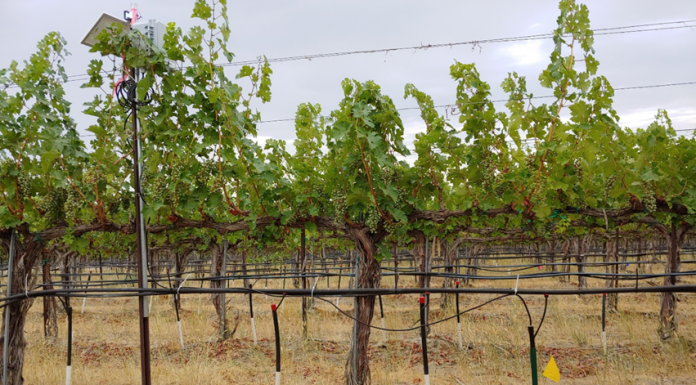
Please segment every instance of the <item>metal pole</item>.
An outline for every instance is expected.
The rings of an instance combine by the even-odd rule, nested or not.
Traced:
[[[530,358],[532,377],[532,385],[538,385],[537,361],[535,341],[534,330],[533,326],[529,325],[528,329],[530,340]]]
[[[603,294],[602,305],[602,342],[604,354],[606,355],[607,351],[607,344],[605,328],[606,302],[607,297],[606,293]]]
[[[301,254],[300,258],[301,262],[300,267],[300,272],[302,283],[302,288],[307,290],[307,281],[304,274],[305,270],[306,247],[306,243],[305,228],[301,228]],[[302,311],[303,333],[303,338],[307,338],[308,334],[307,327],[307,299],[303,295],[302,300]]]
[[[66,308],[67,319],[68,323],[67,349],[67,355],[66,378],[66,385],[71,385],[72,383],[71,358],[72,359],[72,308],[69,304],[69,302],[65,302],[69,305]]]
[[[133,156],[134,167],[133,172],[133,185],[136,197],[135,201],[136,217],[135,221],[137,241],[137,253],[140,257],[137,264],[138,272],[138,287],[142,290],[146,289],[147,283],[147,246],[144,221],[142,213],[143,203],[140,177],[142,170],[142,165],[139,159],[141,156],[141,147],[138,133],[137,106],[137,100],[130,100],[132,111],[132,142],[134,147]],[[149,308],[147,305],[147,298],[139,295],[138,300],[140,323],[139,321],[140,331],[141,371],[143,385],[151,385],[150,341],[149,330]],[[134,88],[137,84],[137,74],[136,69],[131,69],[131,76],[134,83]],[[132,95],[137,95],[134,89]]]
[[[8,362],[9,356],[8,352],[9,348],[9,331],[10,325],[11,307],[7,306],[5,309],[5,321],[3,357],[3,385],[7,385],[9,380],[8,375]],[[12,286],[12,278],[15,248],[16,233],[14,228],[11,228],[11,235],[8,259],[7,279],[6,296],[7,297],[11,296]]]
[[[426,320],[426,305],[426,297],[422,296],[419,298],[420,308],[420,329],[422,349],[423,359],[424,385],[430,385],[428,360],[427,345]]]
[[[249,303],[250,315],[252,332],[253,336],[254,344],[257,344],[257,337],[254,318],[253,307],[253,295],[251,291],[252,287],[253,288],[252,284],[249,284],[249,290],[250,288],[249,297]]]
[[[429,239],[426,235],[425,250],[425,254],[424,259],[425,257],[424,266],[425,273],[424,280],[424,287],[429,289],[430,285],[430,278],[429,274],[430,270],[429,264],[430,254]],[[429,307],[429,296],[427,293],[425,296],[427,301],[425,305],[426,306],[425,317],[425,324],[428,325]],[[429,330],[429,326],[427,329]]]
[[[358,384],[358,343],[357,339],[358,335],[358,296],[354,296],[354,320],[352,341],[353,345],[353,363],[352,367],[353,377],[353,382]],[[360,256],[356,252],[355,265],[355,271],[354,286],[356,289],[359,288],[358,281]]]
[[[281,353],[280,340],[278,319],[277,312],[277,306],[274,304],[272,304],[271,307],[274,325],[275,339],[276,361],[276,380],[275,384],[280,385],[281,375]]]
[[[220,294],[221,300],[220,299],[222,310],[222,317],[221,321],[222,333],[223,338],[227,338],[227,331],[228,327],[226,317],[226,296],[224,292]],[[223,244],[223,251],[221,268],[218,279],[222,279],[219,277],[227,278],[226,271],[227,259],[228,245],[228,241],[224,239]],[[223,284],[219,286],[224,286]]]
[[[456,294],[456,304],[457,322],[458,338],[459,348],[461,351],[463,347],[462,342],[461,324],[460,317],[459,291]],[[458,280],[454,283],[456,284],[456,288],[459,289],[459,282]]]
[[[386,345],[386,330],[384,314],[383,307],[382,298],[380,294],[378,297],[379,301],[381,318],[382,334],[382,345]]]

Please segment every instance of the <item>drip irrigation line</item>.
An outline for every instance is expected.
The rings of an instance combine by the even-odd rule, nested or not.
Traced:
[[[547,310],[548,302],[548,296],[546,293],[544,296],[545,301],[544,304],[544,309],[542,317],[540,322],[534,334],[534,338],[536,338],[537,335],[544,322]]]
[[[692,276],[696,275],[696,271],[687,271],[675,273],[663,273],[637,274],[629,273],[571,272],[556,271],[552,272],[519,275],[519,279],[531,279],[548,278],[568,276],[582,276],[597,279],[636,280],[637,279],[642,280],[669,277],[672,276]],[[232,275],[224,277],[214,277],[192,278],[188,280],[194,282],[221,281],[232,281],[248,279],[257,281],[264,279],[283,279],[312,278],[317,279],[334,276],[344,276],[351,277],[355,274],[338,274],[314,273],[312,274],[280,275]],[[432,273],[404,270],[398,275],[415,277],[422,276],[453,279],[462,278],[480,280],[504,280],[517,279],[518,276],[457,274],[453,273]],[[105,285],[132,284],[136,280],[106,280],[101,282]],[[165,288],[157,279],[151,276],[148,282],[155,283],[160,287]],[[73,282],[72,285],[76,287],[86,287],[86,284]],[[382,273],[382,277],[388,277],[395,276],[395,273]],[[535,264],[529,268],[536,268],[543,265]],[[510,272],[530,269],[528,268],[516,270],[509,269]],[[161,275],[157,278],[170,278],[165,275]],[[37,284],[36,287],[43,287],[43,284]]]
[[[337,309],[337,311],[345,316],[350,319],[362,325],[369,327],[373,329],[391,332],[405,332],[417,330],[422,326],[420,325],[403,329],[396,329],[384,328],[365,323],[359,320],[347,313],[342,310],[329,300],[319,297],[315,297],[327,303]],[[429,327],[452,319],[472,311],[480,308],[484,306],[500,299],[510,296],[510,294],[506,294],[494,298],[490,300],[471,308],[467,309],[456,314],[452,316],[433,322],[422,325],[428,327]]]
[[[99,288],[87,289],[62,289],[30,291],[25,293],[18,293],[8,297],[0,298],[0,302],[6,302],[1,307],[5,306],[10,302],[42,297],[60,296],[82,298],[82,297],[147,296],[175,295],[177,290],[149,288],[147,289],[129,288],[111,289]],[[312,291],[314,296],[333,297],[333,296],[348,297],[387,295],[456,293],[465,294],[484,294],[515,295],[514,289],[506,288],[429,288],[363,289],[325,289]],[[696,285],[677,285],[675,286],[625,287],[613,288],[597,288],[577,290],[553,289],[517,289],[517,295],[590,295],[608,293],[696,293]],[[259,289],[237,288],[198,288],[184,287],[180,289],[180,294],[218,294],[222,293],[237,294],[245,294],[254,293],[272,296],[295,297],[309,297],[313,294],[311,289]]]
[[[531,314],[525,300],[523,298],[520,294],[518,294],[519,291],[516,287],[515,289],[515,296],[520,299],[523,304],[529,319],[529,324],[531,327],[532,323],[532,319]]]

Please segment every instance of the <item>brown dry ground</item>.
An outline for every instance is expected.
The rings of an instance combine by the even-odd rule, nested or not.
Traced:
[[[559,366],[563,384],[696,384],[696,297],[692,294],[679,294],[679,338],[669,343],[661,343],[656,334],[660,294],[627,294],[620,297],[620,313],[607,315],[608,355],[604,356],[601,345],[601,295],[551,297],[545,322],[537,337],[540,384],[552,384],[540,374],[552,353]],[[231,341],[217,342],[215,313],[207,295],[184,296],[182,320],[186,349],[181,351],[174,312],[167,297],[155,298],[152,304],[151,333],[154,384],[270,384],[274,382],[274,339],[270,306],[276,299],[259,294],[254,297],[258,344],[253,343],[248,315],[248,296],[228,295],[231,317],[240,310],[239,328]],[[433,326],[428,340],[432,384],[531,384],[528,352],[527,315],[518,299],[505,298],[465,315],[462,322],[463,338],[469,349],[460,352],[457,346],[456,321],[449,321]],[[74,319],[73,385],[139,384],[140,374],[137,299],[87,299],[84,314],[80,312],[82,299],[73,299]],[[303,339],[299,298],[287,298],[279,312],[282,346],[283,384],[340,384],[353,323],[327,303],[317,300],[309,315],[309,338]],[[373,384],[422,384],[422,365],[419,332],[388,332],[385,346],[381,346],[382,333],[375,329],[372,334],[371,363]],[[54,342],[46,342],[43,336],[41,300],[37,300],[31,310],[26,328],[28,347],[26,354],[25,377],[27,384],[64,384],[66,348],[66,317],[63,311],[59,316],[60,338]],[[388,328],[406,328],[418,322],[418,296],[384,296],[386,324]],[[557,277],[538,280],[522,280],[519,288],[577,288],[576,277],[569,283],[560,283]],[[536,326],[543,310],[543,296],[528,296],[527,300]],[[487,301],[492,295],[461,295],[462,309]],[[475,287],[513,287],[515,281],[479,281]],[[438,295],[433,295],[431,321],[443,318]],[[350,313],[352,299],[342,298],[339,306]],[[401,277],[400,285],[414,286],[413,277]],[[602,287],[605,282],[589,279],[590,287]],[[393,278],[383,278],[383,286],[393,286]],[[326,280],[320,279],[317,288],[326,288]],[[682,283],[695,283],[696,279],[688,277]],[[441,280],[434,279],[433,286],[441,286]],[[337,279],[332,277],[331,286],[336,287]],[[265,282],[261,281],[254,287],[263,288]],[[656,264],[655,272],[663,268]],[[373,323],[380,326],[379,317]]]

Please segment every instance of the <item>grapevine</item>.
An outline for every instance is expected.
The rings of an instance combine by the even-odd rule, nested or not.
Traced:
[[[653,186],[649,183],[644,183],[643,188],[644,186],[644,195],[643,202],[647,211],[651,213],[657,210],[656,202],[655,193]]]

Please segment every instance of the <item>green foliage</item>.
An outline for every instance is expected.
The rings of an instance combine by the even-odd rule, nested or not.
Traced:
[[[35,229],[40,229],[51,224],[63,221],[65,217],[66,192],[82,189],[81,175],[88,156],[75,128],[75,124],[70,115],[70,103],[64,99],[63,82],[67,79],[62,63],[68,53],[65,49],[65,40],[58,34],[52,31],[37,44],[37,51],[21,66],[16,61],[0,73],[0,227],[9,228],[26,221]],[[82,201],[80,208],[89,206],[87,202]],[[16,88],[7,88],[12,82]]]
[[[497,109],[491,99],[492,89],[473,64],[456,63],[449,68],[456,87],[458,122],[451,122],[438,113],[430,96],[408,83],[403,97],[416,100],[425,126],[416,136],[414,155],[403,144],[404,126],[392,100],[372,81],[343,80],[343,98],[327,119],[318,104],[304,103],[298,106],[295,122],[294,154],[282,140],[267,140],[262,147],[256,137],[260,116],[253,103],[270,103],[272,69],[264,56],[255,66],[243,66],[233,78],[219,62],[235,58],[227,47],[230,32],[226,1],[195,1],[192,16],[201,23],[185,32],[170,22],[160,50],[138,32],[115,25],[102,32],[92,50],[103,57],[90,61],[85,88],[96,91],[93,100],[85,104],[84,113],[95,119],[88,131],[95,135],[88,150],[78,136],[63,92],[65,41],[53,32],[40,42],[36,53],[21,66],[15,62],[0,71],[0,227],[7,228],[26,222],[36,231],[59,225],[103,224],[101,230],[127,227],[134,214],[130,136],[132,121],[113,97],[112,88],[125,72],[137,67],[138,99],[151,95],[153,102],[138,109],[141,134],[146,221],[158,229],[150,241],[166,246],[194,238],[204,250],[211,241],[242,241],[250,249],[296,250],[300,228],[305,227],[309,237],[354,237],[357,230],[374,244],[374,257],[388,258],[388,243],[407,244],[414,234],[437,235],[444,238],[467,231],[469,236],[503,237],[515,233],[519,240],[579,235],[593,227],[607,228],[647,218],[665,224],[679,219],[689,223],[696,204],[696,191],[692,185],[696,170],[696,141],[677,135],[665,110],[658,112],[654,123],[644,129],[621,128],[613,103],[614,89],[599,72],[587,7],[570,0],[561,0],[550,61],[537,80],[554,94],[551,103],[536,105],[523,76],[511,72],[500,86],[509,96],[504,109]],[[127,251],[129,242],[116,242],[115,234],[69,233],[61,241],[79,250]],[[631,207],[630,217],[609,220],[598,213]],[[345,247],[345,240],[332,240],[331,247]]]

